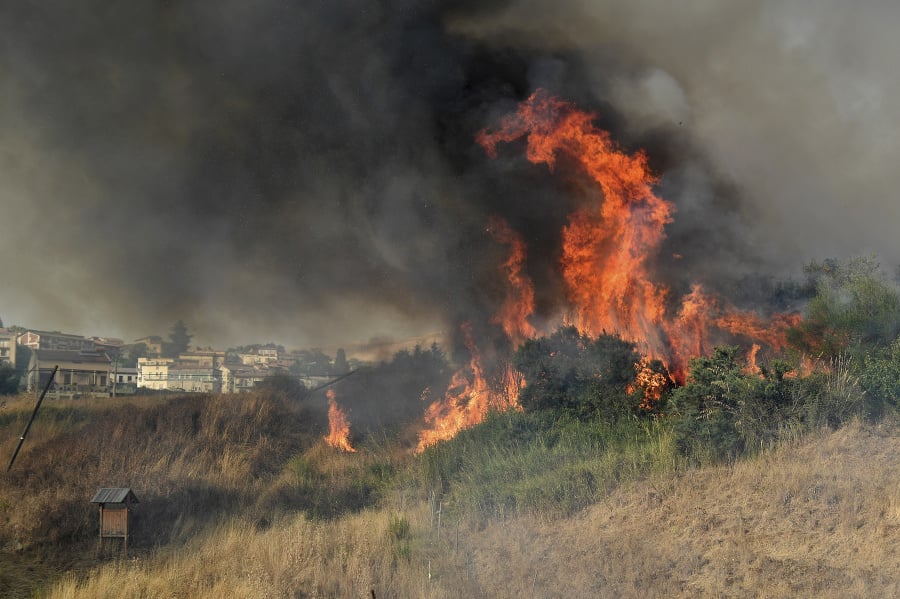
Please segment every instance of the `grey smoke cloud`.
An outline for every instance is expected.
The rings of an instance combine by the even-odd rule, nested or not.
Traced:
[[[525,237],[542,315],[554,314],[563,295],[554,269],[560,225],[578,200],[578,185],[527,164],[513,148],[492,162],[474,143],[473,135],[539,86],[594,111],[627,147],[645,147],[662,176],[661,191],[679,206],[659,267],[672,284],[792,271],[809,259],[877,252],[887,264],[899,263],[896,155],[900,96],[892,62],[900,49],[890,28],[900,15],[891,3],[866,2],[865,10],[837,2],[685,3],[673,8],[654,2],[464,2],[216,3],[141,2],[115,6],[91,2],[6,3],[0,10],[0,254],[7,258],[0,287],[0,314],[5,322],[129,338],[166,331],[173,320],[184,319],[200,341],[221,345],[271,340],[291,345],[330,345],[382,336],[408,337],[452,328],[463,317],[485,324],[500,292],[495,268],[503,253],[484,230],[487,215],[501,214]]]

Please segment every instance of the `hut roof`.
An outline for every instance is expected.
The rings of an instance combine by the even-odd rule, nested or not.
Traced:
[[[95,494],[90,502],[103,504],[112,503],[140,503],[130,488],[100,488]]]

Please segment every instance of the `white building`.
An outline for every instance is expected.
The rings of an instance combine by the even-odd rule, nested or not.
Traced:
[[[175,360],[171,358],[138,358],[137,367],[137,386],[154,390],[167,390],[169,387],[169,368],[174,364]]]

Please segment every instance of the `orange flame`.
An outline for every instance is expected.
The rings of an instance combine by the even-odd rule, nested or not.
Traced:
[[[533,163],[543,163],[553,170],[560,155],[575,163],[599,185],[600,195],[570,215],[562,233],[561,269],[571,310],[562,320],[590,336],[610,331],[636,344],[645,356],[635,365],[635,379],[629,390],[643,389],[642,409],[651,409],[671,382],[684,384],[690,358],[708,353],[722,335],[743,336],[754,342],[749,359],[753,365],[761,342],[778,351],[785,346],[785,330],[799,321],[799,315],[777,315],[768,321],[754,312],[743,312],[723,304],[697,284],[679,301],[673,301],[669,288],[652,280],[647,263],[658,252],[676,207],[653,192],[658,180],[651,172],[644,151],[629,153],[618,146],[607,132],[592,124],[595,117],[539,90],[502,121],[498,131],[481,131],[476,137],[490,157],[496,156],[497,144],[527,137],[526,157]],[[461,326],[471,358],[468,367],[455,373],[443,398],[432,403],[425,413],[426,429],[419,434],[418,452],[482,421],[490,409],[504,410],[518,406],[518,394],[525,380],[509,366],[497,391],[487,383],[480,353],[474,342],[470,324]],[[504,220],[494,217],[487,228],[497,242],[509,246],[509,254],[501,269],[508,283],[507,294],[491,323],[499,325],[515,347],[536,334],[529,319],[535,308],[533,284],[525,271],[526,244]],[[652,359],[662,360],[669,373],[668,377],[650,367]]]
[[[420,432],[417,454],[429,446],[454,437],[459,431],[482,422],[490,409],[504,411],[511,408],[518,408],[518,394],[524,383],[523,377],[508,364],[502,375],[496,389],[488,384],[480,351],[475,344],[470,323],[463,323],[461,327],[470,357],[468,367],[457,371],[453,376],[444,397],[432,403],[425,413],[426,428]],[[508,283],[507,293],[500,307],[491,322],[501,327],[513,345],[517,346],[535,335],[535,329],[528,320],[535,307],[533,282],[524,272],[526,245],[519,235],[501,218],[495,217],[490,220],[488,230],[497,242],[509,247],[509,254],[501,269]]]
[[[533,282],[523,272],[525,263],[526,245],[519,235],[500,217],[492,217],[490,221],[488,230],[497,242],[509,246],[509,256],[502,266],[510,287],[501,306],[492,319],[492,323],[500,325],[515,347],[526,340],[535,336],[535,329],[528,320],[535,307]]]
[[[416,453],[420,453],[426,448],[439,442],[453,438],[459,431],[473,426],[482,422],[490,410],[504,411],[518,405],[518,387],[512,393],[510,385],[520,385],[521,377],[514,383],[507,383],[506,389],[500,392],[494,391],[487,382],[483,367],[481,354],[474,342],[470,323],[466,322],[461,325],[466,346],[470,353],[470,361],[467,368],[461,369],[454,374],[443,398],[432,403],[425,413],[426,428],[420,432]],[[511,374],[509,380],[517,380]]]
[[[345,413],[336,402],[334,390],[329,389],[326,394],[329,406],[328,416],[329,422],[329,434],[324,437],[325,442],[330,446],[346,452],[357,452],[351,445],[349,439],[350,427]]]
[[[756,343],[753,343],[747,357],[747,363],[742,372],[746,374],[761,374],[761,370],[757,363],[757,355],[760,349],[760,345]]]
[[[593,125],[594,115],[579,110],[539,89],[512,114],[504,118],[497,132],[481,131],[476,138],[490,156],[496,156],[497,144],[527,137],[526,157],[533,163],[543,163],[553,170],[560,155],[570,159],[597,183],[602,194],[572,214],[563,230],[561,267],[572,312],[565,320],[591,336],[610,331],[637,344],[645,355],[664,361],[674,382],[684,383],[689,359],[710,351],[712,329],[764,342],[776,350],[785,346],[784,331],[794,317],[780,316],[768,324],[759,315],[722,307],[697,284],[673,311],[670,289],[651,280],[647,260],[656,255],[675,210],[674,205],[653,193],[657,179],[651,172],[644,152],[627,153],[612,140],[609,133]]]
[[[644,410],[652,410],[662,396],[669,384],[669,379],[662,373],[658,372],[651,367],[650,360],[647,356],[643,356],[640,361],[635,364],[636,375],[633,383],[627,387],[626,392],[631,393],[638,389],[642,389],[642,400],[639,407]]]

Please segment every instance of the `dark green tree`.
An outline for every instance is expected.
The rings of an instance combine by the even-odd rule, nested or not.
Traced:
[[[21,374],[20,372],[8,364],[0,365],[0,395],[13,395],[18,393]]]
[[[190,345],[193,335],[189,334],[187,327],[182,320],[178,320],[172,327],[170,331],[170,348],[169,350],[172,355],[177,355],[186,352]]]
[[[805,318],[798,326],[788,332],[788,341],[798,350],[814,357],[828,359],[847,353],[859,359],[875,347],[888,347],[900,334],[900,290],[887,277],[873,257],[866,257],[843,262],[832,260],[807,265],[806,272],[815,293],[807,306]]]
[[[332,369],[332,375],[342,375],[348,373],[350,369],[346,358],[346,354],[344,348],[338,348]]]

